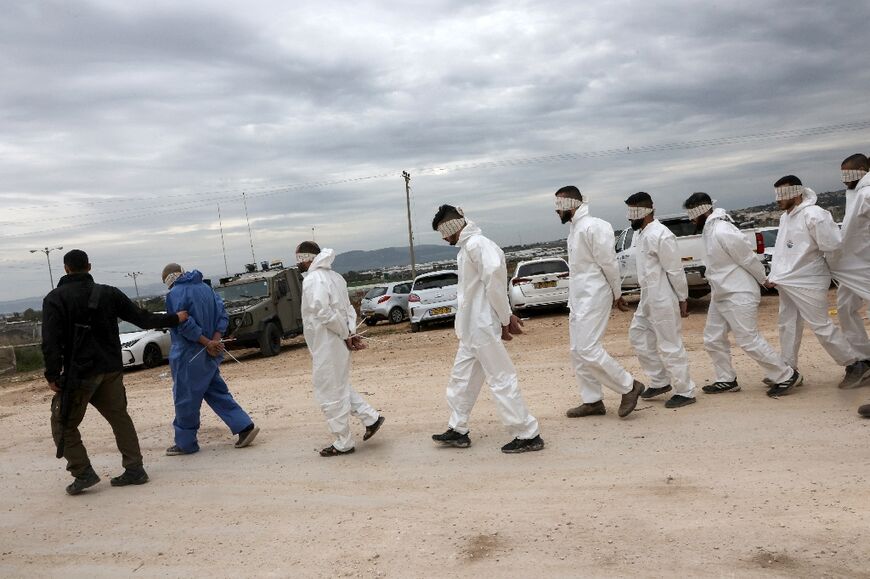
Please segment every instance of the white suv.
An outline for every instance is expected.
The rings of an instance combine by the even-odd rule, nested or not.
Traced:
[[[558,306],[565,306],[568,302],[569,267],[566,261],[560,258],[547,258],[520,262],[517,266],[515,273],[509,284],[509,299],[512,310],[516,313],[532,308]]]
[[[426,323],[454,319],[457,309],[458,272],[454,270],[442,270],[419,275],[414,281],[408,301],[409,301],[411,328],[412,332],[418,332]]]

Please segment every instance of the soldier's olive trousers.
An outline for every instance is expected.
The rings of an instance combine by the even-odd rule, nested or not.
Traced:
[[[92,376],[82,380],[82,384],[71,394],[71,404],[64,437],[64,457],[67,461],[67,470],[74,476],[80,476],[89,468],[90,462],[78,428],[84,418],[89,402],[96,408],[112,427],[118,448],[122,455],[122,464],[125,469],[142,468],[142,456],[136,431],[132,420],[127,411],[127,401],[122,372],[116,372]],[[55,445],[58,441],[61,429],[60,410],[60,394],[56,394],[52,401],[51,427]]]

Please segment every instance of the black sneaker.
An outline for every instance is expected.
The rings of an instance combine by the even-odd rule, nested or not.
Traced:
[[[838,388],[843,389],[850,389],[859,387],[870,383],[870,362],[866,361],[858,361],[846,367],[846,373],[842,381],[838,384]]]
[[[249,427],[239,433],[237,442],[234,444],[235,448],[243,448],[249,446],[253,441],[261,430],[252,423]]]
[[[767,396],[773,398],[789,394],[793,389],[803,384],[803,376],[796,370],[794,370],[792,376],[784,382],[772,385],[767,392]]]
[[[149,478],[143,467],[138,469],[126,469],[122,475],[112,478],[110,481],[111,486],[118,487],[132,485],[140,485],[149,482]]]
[[[680,395],[673,395],[665,404],[665,408],[677,408],[689,405],[695,403],[696,399],[693,397],[688,397]]]
[[[671,385],[667,385],[663,387],[647,387],[639,396],[644,399],[649,399],[665,393],[671,391]]]
[[[736,379],[730,382],[722,381],[718,381],[708,385],[703,386],[702,389],[705,393],[712,394],[727,392],[731,391],[736,392],[740,390],[740,387]]]
[[[863,417],[866,418],[870,418],[870,404],[866,404],[861,406],[858,408],[858,414]]]
[[[466,448],[470,446],[471,442],[468,433],[461,434],[451,429],[449,429],[442,434],[438,434],[432,435],[433,441],[440,443],[444,446],[450,446],[460,448]]]
[[[525,452],[538,451],[544,449],[544,440],[538,435],[531,439],[522,439],[516,438],[501,448],[502,453],[521,453]]]
[[[66,492],[70,495],[77,495],[83,492],[84,490],[93,486],[100,482],[100,478],[90,465],[83,474],[76,476],[73,482],[66,487]]]

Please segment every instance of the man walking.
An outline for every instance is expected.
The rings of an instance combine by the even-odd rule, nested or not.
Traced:
[[[351,352],[366,348],[362,338],[356,334],[356,312],[349,299],[346,282],[343,277],[330,268],[336,256],[332,249],[321,249],[314,241],[305,241],[296,248],[297,267],[304,274],[302,302],[303,332],[312,358],[314,394],[327,420],[327,424],[335,439],[333,443],[319,452],[321,457],[331,457],[353,453],[355,448],[349,422],[350,416],[360,419],[366,429],[363,440],[369,440],[380,428],[386,419],[366,402],[352,386],[350,380]]]
[[[641,290],[640,302],[630,325],[629,338],[644,371],[651,378],[651,384],[640,396],[646,400],[673,390],[675,394],[665,403],[666,408],[677,408],[695,403],[695,386],[689,374],[688,357],[681,338],[681,317],[688,317],[688,286],[674,234],[655,218],[652,198],[647,192],[638,192],[626,199],[630,224],[635,233],[632,244],[635,252],[639,285]]]
[[[127,410],[127,401],[123,378],[123,365],[117,320],[121,318],[142,328],[172,327],[187,319],[187,311],[162,315],[152,314],[138,307],[117,288],[94,283],[88,256],[84,251],[74,249],[64,256],[65,275],[43,301],[43,329],[42,348],[45,364],[45,377],[51,390],[55,393],[51,406],[51,427],[58,454],[67,460],[67,469],[75,479],[66,489],[67,494],[76,495],[101,481],[90,462],[78,428],[84,417],[89,403],[93,405],[112,427],[125,471],[119,476],[111,479],[111,486],[140,485],[148,482],[136,430]]]
[[[606,409],[602,399],[602,385],[621,395],[621,402],[618,413],[621,418],[627,417],[636,407],[638,398],[645,388],[644,384],[636,380],[604,350],[603,341],[612,307],[627,310],[621,295],[621,278],[616,260],[614,231],[610,224],[589,214],[589,208],[577,186],[565,186],[556,191],[556,211],[563,224],[570,223],[567,245],[570,276],[569,281],[569,327],[572,361],[576,378],[580,389],[581,405],[567,411],[567,417],[581,417],[606,414]]]
[[[801,180],[792,174],[780,179],[774,184],[776,199],[782,212],[775,248],[775,256],[765,287],[777,289],[779,294],[779,330],[782,353],[785,362],[796,369],[804,322],[808,324],[823,347],[839,366],[846,366],[846,375],[839,384],[839,388],[853,388],[870,375],[870,363],[866,362],[832,321],[828,313],[827,293],[831,283],[831,275],[824,255],[837,251],[842,243],[841,233],[829,212],[816,205],[816,193],[811,189],[803,186]],[[789,393],[774,385],[767,393],[771,396]]]
[[[484,381],[488,381],[501,419],[514,438],[500,450],[505,453],[518,453],[541,450],[544,446],[537,420],[530,414],[519,389],[516,371],[502,340],[511,340],[513,335],[522,333],[520,319],[512,315],[507,295],[507,275],[504,254],[496,244],[482,235],[481,229],[465,217],[461,209],[448,205],[441,205],[431,224],[446,242],[461,247],[457,256],[458,272],[458,308],[454,325],[459,345],[447,391],[447,399],[451,412],[446,433],[432,435],[433,440],[445,446],[467,448],[471,444],[468,425],[470,414]]]
[[[702,388],[704,392],[711,394],[740,391],[740,387],[731,360],[731,348],[728,334],[733,333],[737,345],[765,371],[765,382],[781,394],[801,384],[803,379],[799,372],[790,368],[758,331],[757,312],[760,301],[760,287],[766,280],[763,266],[748,239],[736,226],[724,210],[713,206],[714,202],[707,193],[699,192],[691,195],[684,203],[689,218],[701,232],[705,251],[704,262],[706,269],[705,275],[711,287],[711,296],[704,332],[704,346],[712,360],[715,373],[715,382]]]
[[[854,154],[841,163],[841,176],[846,188],[846,198],[845,213],[842,224],[842,245],[839,250],[826,256],[832,275],[838,284],[837,297],[837,308],[840,327],[846,339],[864,360],[870,359],[870,340],[866,331],[861,310],[870,300],[870,179],[867,175],[870,165],[866,156],[862,154]],[[862,386],[870,383],[870,379],[865,378],[860,382],[851,382],[851,386]]]
[[[221,298],[203,280],[202,274],[196,270],[185,273],[178,263],[170,263],[163,269],[162,280],[170,290],[166,297],[167,311],[171,313],[180,310],[189,310],[190,318],[172,331],[172,343],[170,353],[170,365],[173,377],[173,395],[176,415],[173,423],[175,444],[165,451],[168,456],[191,454],[199,451],[197,435],[200,424],[200,413],[203,399],[238,438],[234,447],[241,448],[250,446],[260,430],[234,399],[220,373],[220,364],[223,358],[224,347],[221,340],[228,327],[228,317]]]

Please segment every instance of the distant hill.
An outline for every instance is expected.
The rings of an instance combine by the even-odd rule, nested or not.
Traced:
[[[748,221],[755,221],[757,226],[771,226],[778,225],[781,212],[775,201],[767,204],[750,207],[729,212],[734,219],[739,222]],[[845,190],[818,193],[817,205],[830,211],[835,221],[839,223],[843,220],[845,209]]]
[[[408,265],[410,264],[409,247],[390,247],[376,250],[364,251],[359,250],[347,252],[337,255],[332,268],[340,273],[346,273],[350,271],[362,271]],[[415,247],[415,258],[417,263],[425,263],[429,262],[455,259],[459,248],[443,245],[420,245]]]

